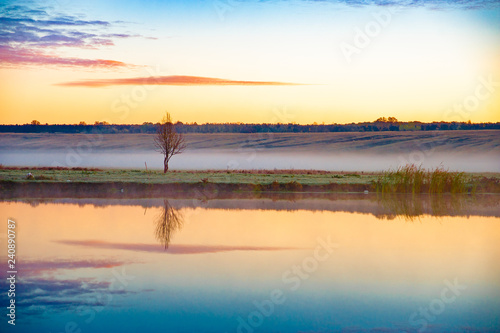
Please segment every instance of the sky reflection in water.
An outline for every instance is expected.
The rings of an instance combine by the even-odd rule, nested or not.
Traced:
[[[24,202],[0,202],[2,221],[13,217],[18,224],[17,247],[19,271],[16,298],[18,315],[15,332],[93,332],[116,331],[127,332],[161,330],[176,332],[296,332],[368,331],[377,328],[384,332],[417,331],[494,331],[499,329],[500,287],[499,253],[500,229],[497,198],[487,205],[469,204],[470,211],[460,212],[465,203],[454,201],[441,206],[428,202],[355,200],[331,201],[325,200],[273,201],[268,199],[252,200],[213,200],[205,203],[191,200],[96,200],[60,200],[36,205]],[[7,289],[4,274],[2,270],[2,291]],[[11,331],[4,317],[1,326]],[[1,243],[5,245],[6,235],[3,230]]]

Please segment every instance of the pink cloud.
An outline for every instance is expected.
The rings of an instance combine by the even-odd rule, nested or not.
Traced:
[[[84,260],[86,259],[72,260],[57,259],[53,260],[49,260],[23,261],[19,266],[24,274],[29,275],[37,275],[47,271],[53,273],[58,270],[65,269],[96,268],[111,268],[121,266],[129,263],[128,262],[109,260],[96,259],[92,259]]]
[[[162,245],[152,244],[117,243],[94,240],[86,240],[84,241],[55,241],[58,243],[68,245],[91,247],[105,249],[113,249],[146,252],[165,252],[171,254],[194,254],[213,253],[233,251],[271,251],[292,250],[296,250],[301,248],[285,247],[274,247],[252,246],[236,246],[214,245],[188,245],[174,244],[165,250]]]
[[[74,81],[56,84],[60,86],[79,87],[101,87],[119,85],[163,85],[186,86],[218,85],[233,85],[268,86],[301,85],[296,83],[265,81],[251,81],[231,80],[215,78],[192,76],[182,76],[175,75],[171,76],[141,77],[132,78],[114,79],[86,80]]]

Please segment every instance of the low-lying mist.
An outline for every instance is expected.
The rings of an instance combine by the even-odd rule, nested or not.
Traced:
[[[188,150],[182,154],[174,156],[169,165],[171,169],[190,170],[224,169],[313,169],[333,171],[379,171],[397,167],[409,163],[413,163],[428,168],[442,166],[452,171],[481,172],[500,172],[500,160],[498,155],[472,152],[466,153],[449,153],[435,152],[431,154],[422,152],[414,152],[406,154],[377,154],[362,152],[345,153],[315,152],[287,152],[244,150]],[[163,155],[153,151],[133,151],[129,153],[111,150],[101,151],[96,150],[88,153],[78,153],[74,151],[61,152],[52,150],[38,150],[33,151],[27,150],[12,152],[1,151],[0,156],[0,164],[7,166],[54,166],[77,167],[120,168],[145,169],[147,164],[147,169],[162,169]]]

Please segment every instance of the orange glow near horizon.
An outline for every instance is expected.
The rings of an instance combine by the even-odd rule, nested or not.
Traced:
[[[165,111],[170,112],[175,120],[187,123],[296,123],[300,124],[325,123],[346,123],[372,121],[383,116],[392,116],[401,121],[449,121],[500,122],[500,90],[496,89],[485,99],[472,100],[475,104],[468,110],[463,106],[470,98],[474,99],[477,89],[482,89],[480,93],[490,93],[482,88],[478,88],[488,76],[475,77],[471,73],[469,83],[456,86],[456,91],[446,94],[438,93],[432,86],[421,92],[433,97],[415,100],[409,105],[407,101],[419,86],[384,91],[384,86],[369,88],[377,85],[375,81],[356,81],[355,76],[351,76],[350,85],[358,85],[359,93],[364,98],[357,98],[355,91],[340,87],[335,84],[312,84],[290,86],[286,85],[238,85],[173,86],[157,85],[115,85],[97,88],[57,86],[69,80],[66,73],[53,70],[32,71],[12,69],[2,71],[0,99],[0,124],[22,124],[37,120],[44,124],[74,124],[83,121],[91,125],[96,121],[106,121],[112,124],[141,124],[145,122],[157,122]],[[103,77],[98,73],[82,73],[87,77]],[[461,105],[460,109],[455,109],[457,104]]]

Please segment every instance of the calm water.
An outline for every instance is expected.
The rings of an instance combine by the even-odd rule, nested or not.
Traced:
[[[428,202],[410,206],[403,202],[380,203],[373,200],[299,200],[294,202],[278,200],[216,200],[205,202],[193,200],[79,200],[66,199],[43,203],[0,202],[2,254],[2,332],[292,332],[352,332],[378,330],[382,332],[445,332],[470,331],[492,332],[500,330],[500,220],[498,216],[498,201],[462,212],[463,205],[438,207]],[[6,226],[8,217],[16,221],[18,275],[16,283],[16,328],[7,325],[6,308]]]

